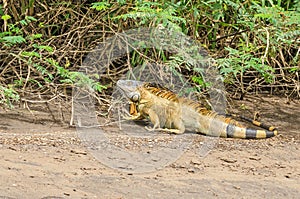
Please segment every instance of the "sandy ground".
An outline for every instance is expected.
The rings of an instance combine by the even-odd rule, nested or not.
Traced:
[[[189,134],[185,136],[192,136],[193,142],[176,160],[161,168],[154,171],[138,173],[116,169],[100,161],[87,143],[82,142],[75,128],[70,128],[65,125],[55,124],[46,112],[40,111],[34,111],[35,118],[25,110],[21,109],[10,111],[0,110],[0,198],[300,198],[300,118],[300,105],[299,101],[286,102],[284,98],[267,97],[250,97],[243,101],[234,102],[236,107],[245,107],[252,112],[259,111],[264,121],[279,126],[280,135],[271,139],[255,140],[225,139],[221,138],[216,140],[216,144],[207,156],[201,158],[198,153],[206,139],[206,136]],[[127,150],[139,150],[139,142],[129,143],[123,147]],[[170,139],[173,135],[163,135],[162,139]],[[112,137],[118,137],[112,127]],[[123,144],[121,140],[120,144],[121,148]],[[152,159],[153,163],[158,160]]]

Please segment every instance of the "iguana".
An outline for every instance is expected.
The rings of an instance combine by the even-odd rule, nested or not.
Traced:
[[[257,130],[244,127],[240,123],[233,119],[217,113],[204,107],[203,105],[195,101],[182,97],[178,97],[175,93],[164,87],[158,84],[131,80],[118,80],[117,86],[130,102],[130,108],[129,112],[131,116],[129,119],[136,120],[147,118],[149,118],[154,127],[150,130],[160,130],[172,133],[180,134],[187,130],[211,136],[218,136],[232,138],[239,138],[254,139],[267,138],[275,136],[279,133],[275,127],[265,125],[259,122],[253,120],[249,120],[255,125],[261,127],[267,130]]]

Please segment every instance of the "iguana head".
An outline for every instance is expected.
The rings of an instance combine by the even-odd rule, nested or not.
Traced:
[[[134,80],[118,80],[117,82],[117,86],[119,89],[123,94],[130,102],[130,106],[129,111],[130,115],[134,115],[133,116],[138,114],[138,104],[141,98],[141,94],[138,89],[139,87],[143,85],[143,82]]]
[[[144,82],[133,80],[118,80],[117,82],[117,86],[123,94],[125,96],[131,101],[133,102],[137,102],[139,101],[141,96],[140,97],[140,92],[138,91],[138,87],[144,84],[142,83]]]
[[[118,80],[117,83],[117,87],[120,89],[124,96],[125,96],[132,102],[136,103],[138,102],[143,103],[147,102],[154,96],[158,98],[165,99],[171,101],[178,101],[178,99],[177,95],[168,89],[156,83],[143,82],[134,80]]]

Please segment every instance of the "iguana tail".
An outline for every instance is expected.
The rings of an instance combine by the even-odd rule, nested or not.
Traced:
[[[222,137],[229,138],[235,138],[254,139],[258,139],[269,138],[277,135],[278,133],[277,129],[276,128],[272,126],[266,125],[257,121],[244,117],[240,116],[243,120],[250,122],[256,126],[263,128],[265,130],[260,130],[248,128],[241,125],[235,120],[230,118],[224,118],[226,117],[220,115],[216,115],[214,118],[215,121],[212,122],[211,128],[210,132],[214,131],[215,132],[220,132],[220,136]]]
[[[184,116],[183,118],[185,122],[194,127],[193,129],[200,133],[210,136],[217,136],[231,138],[257,139],[267,138],[275,136],[279,133],[276,128],[272,126],[266,125],[257,121],[246,118],[240,116],[240,118],[249,122],[257,126],[262,128],[266,130],[258,130],[245,127],[231,117],[227,117],[226,115],[220,114],[214,111],[206,109],[203,105],[197,102],[187,99],[181,99],[184,106],[183,111]],[[198,114],[198,116],[192,116],[193,111],[185,111],[188,110],[195,110]],[[197,118],[197,122],[193,124],[189,120],[194,121],[188,118]]]
[[[226,135],[222,134],[221,135],[222,137],[235,138],[255,139],[258,139],[269,138],[277,135],[278,133],[277,129],[272,130],[274,131],[265,130],[261,130],[246,128],[236,126],[229,124],[228,124],[226,128]]]

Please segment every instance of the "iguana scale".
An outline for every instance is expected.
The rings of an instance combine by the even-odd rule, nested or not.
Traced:
[[[241,138],[252,139],[267,138],[275,136],[279,133],[275,127],[265,125],[257,121],[250,120],[254,125],[262,127],[267,130],[257,130],[244,127],[240,123],[233,119],[217,113],[206,108],[201,104],[195,101],[186,98],[180,97],[168,89],[157,84],[131,80],[119,80],[116,85],[128,99],[130,103],[130,119],[137,120],[145,118],[149,118],[152,124],[154,125],[152,130],[161,130],[172,133],[180,134],[187,130],[211,136],[217,136],[233,138]]]

